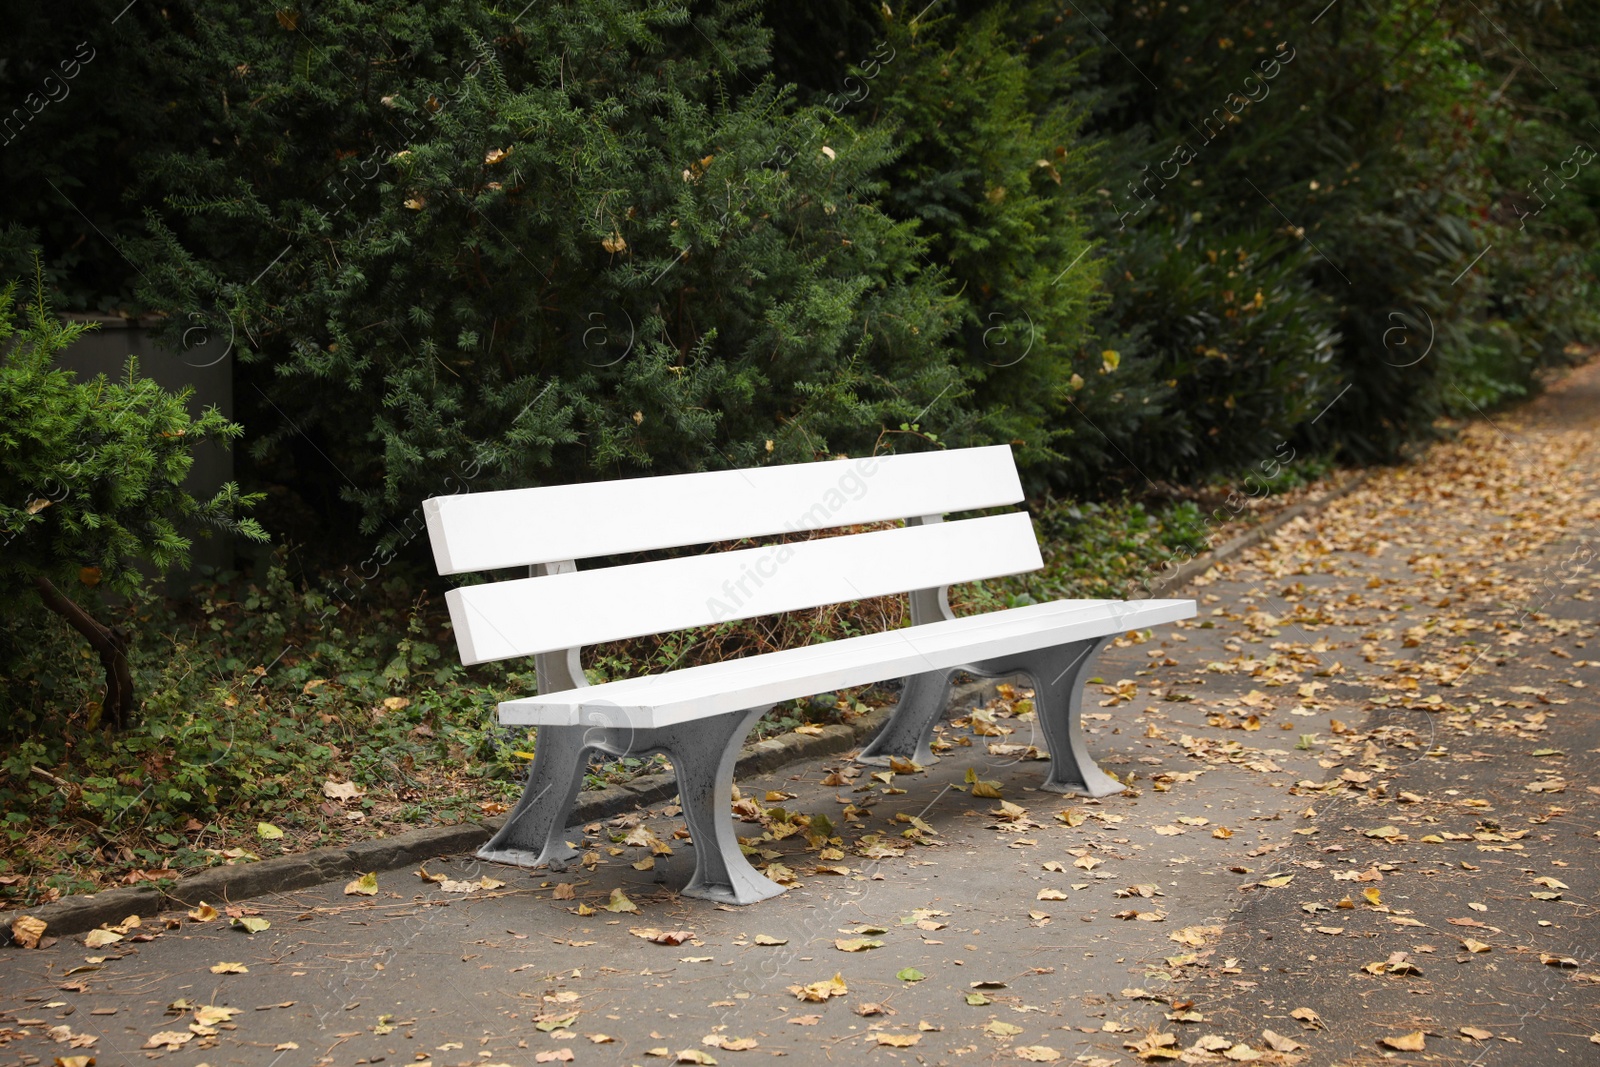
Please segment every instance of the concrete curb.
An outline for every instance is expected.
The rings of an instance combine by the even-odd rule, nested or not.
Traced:
[[[10,921],[28,914],[47,922],[47,937],[76,934],[135,915],[149,916],[168,910],[194,907],[203,900],[217,906],[271,893],[287,892],[372,871],[388,871],[435,859],[474,851],[491,837],[504,820],[489,820],[426,828],[345,846],[332,846],[247,864],[211,868],[183,878],[164,889],[148,884],[71,897],[27,912],[17,911],[0,922],[0,945],[10,945]],[[789,733],[745,746],[736,767],[736,777],[748,777],[847,751],[869,739],[887,718],[890,708],[878,708],[847,725],[825,726],[820,734]],[[1367,483],[1371,472],[1362,471],[1341,485],[1288,508],[1259,525],[1185,563],[1167,581],[1152,584],[1152,590],[1170,596],[1216,565],[1266,540],[1291,521],[1314,513]],[[656,774],[580,795],[573,818],[579,824],[610,817],[640,805],[668,800],[678,792],[673,774]],[[974,680],[952,689],[952,705],[967,705],[1001,680]]]
[[[294,891],[341,878],[398,869],[433,859],[473,852],[499,829],[502,818],[418,829],[390,837],[271,858],[254,863],[213,867],[180,879],[164,888],[149,884],[74,896],[34,909],[14,911],[0,920],[0,946],[11,944],[10,922],[27,914],[47,923],[46,936],[64,936],[88,931],[103,924],[120,922],[131,915],[152,916],[168,910],[193,908],[203,901],[218,907],[266,894]],[[789,733],[744,746],[735,770],[738,778],[768,773],[794,763],[822,758],[857,747],[877,731],[888,716],[890,708],[877,708],[849,724],[823,727],[820,734]],[[640,805],[668,800],[678,793],[674,775],[667,773],[639,777],[624,784],[580,794],[573,818],[579,824],[607,818]]]

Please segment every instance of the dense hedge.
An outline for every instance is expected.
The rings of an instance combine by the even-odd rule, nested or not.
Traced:
[[[74,19],[23,17],[8,44],[0,91],[41,105],[5,128],[6,254],[39,244],[68,303],[142,305],[168,313],[175,339],[207,340],[237,359],[252,488],[269,489],[268,526],[349,529],[392,550],[411,538],[403,518],[451,472],[472,469],[481,487],[801,459],[844,451],[1012,440],[1036,487],[1092,493],[1255,466],[1283,446],[1383,459],[1437,423],[1525,392],[1537,372],[1593,340],[1600,168],[1587,165],[1600,114],[1596,8],[1532,0],[1293,12],[1262,2],[1102,5],[949,1],[912,11],[864,0],[821,0],[802,9],[745,0],[568,2],[511,11],[469,0],[385,7],[335,0],[270,10],[237,3],[132,8],[83,0]],[[333,560],[354,547],[321,541]]]

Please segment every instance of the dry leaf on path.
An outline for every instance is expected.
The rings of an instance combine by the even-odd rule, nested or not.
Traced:
[[[1399,1051],[1425,1051],[1425,1034],[1419,1030],[1411,1033],[1394,1037],[1383,1037],[1378,1040],[1378,1044]]]
[[[1318,1013],[1307,1007],[1301,1007],[1293,1010],[1290,1015],[1309,1029],[1323,1029],[1324,1025]]]
[[[47,926],[46,922],[35,917],[24,915],[14,919],[11,923],[11,932],[14,942],[24,949],[37,948]]]
[[[345,895],[357,895],[372,896],[378,894],[378,884],[375,872],[370,872],[346,884],[343,891]]]
[[[837,974],[831,979],[817,982],[802,986],[798,985],[788,987],[788,991],[804,1001],[817,1002],[824,1002],[830,998],[848,994],[848,988],[841,974]]]
[[[1306,1048],[1304,1044],[1291,1038],[1280,1035],[1271,1030],[1264,1030],[1261,1035],[1265,1043],[1274,1051],[1287,1053]]]

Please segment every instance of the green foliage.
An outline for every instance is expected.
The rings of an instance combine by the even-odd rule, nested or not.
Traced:
[[[940,344],[951,328],[941,271],[927,268],[916,228],[880,209],[881,173],[894,150],[889,129],[865,129],[758,79],[767,39],[748,0],[688,6],[610,2],[532,7],[520,16],[472,2],[392,13],[349,1],[302,11],[292,33],[267,9],[211,4],[153,43],[197,84],[180,103],[200,145],[151,160],[141,194],[151,203],[146,297],[160,307],[199,307],[232,324],[244,379],[254,458],[311,497],[339,496],[358,506],[361,531],[394,544],[388,521],[439,490],[439,467],[476,464],[481,488],[802,459],[874,446],[882,429],[918,419],[963,440],[965,384]]]
[[[289,578],[290,561],[280,550],[257,582],[228,575],[197,587],[194,602],[109,610],[113,622],[144,635],[129,651],[134,681],[144,700],[135,727],[114,737],[90,729],[81,694],[98,686],[98,673],[81,654],[82,639],[57,617],[39,611],[13,669],[0,675],[0,698],[38,719],[47,708],[58,712],[51,729],[0,735],[0,830],[7,845],[0,872],[25,876],[0,894],[30,902],[47,890],[91,891],[110,874],[169,865],[176,872],[224,862],[233,848],[258,856],[478,816],[516,800],[535,744],[535,730],[497,725],[496,703],[537,691],[536,677],[526,661],[460,668],[443,605],[414,598],[415,575],[396,575],[369,590],[354,610],[332,617],[324,594]],[[760,646],[772,638],[760,621],[590,651],[591,681],[664,664],[689,665]],[[756,727],[758,738],[803,724],[841,722],[840,703],[831,698],[780,704]],[[591,789],[662,769],[659,758],[595,759],[585,780]],[[843,615],[806,621],[808,640],[823,640],[859,629],[862,621]],[[365,791],[357,802],[328,805],[321,788],[330,777]],[[281,841],[260,841],[253,830],[258,821],[271,821],[288,835]]]
[[[1177,404],[1126,446],[1142,471],[1191,476],[1264,454],[1263,442],[1291,438],[1362,461],[1392,457],[1405,442],[1431,433],[1441,415],[1468,416],[1528,389],[1538,368],[1563,361],[1598,334],[1594,304],[1599,168],[1568,168],[1542,233],[1523,229],[1518,218],[1525,182],[1573,155],[1573,139],[1596,118],[1600,63],[1576,41],[1591,40],[1597,24],[1591,4],[1453,4],[1364,12],[1339,4],[1312,26],[1269,4],[1171,6],[1143,2],[1067,19],[1067,32],[1095,52],[1085,93],[1096,102],[1091,129],[1107,138],[1105,187],[1112,304],[1101,324],[1105,332],[1142,328],[1132,358],[1155,360],[1178,385]],[[1204,247],[1242,250],[1255,268],[1274,271],[1284,317],[1274,335],[1235,338],[1239,290],[1182,269],[1184,259]],[[1208,382],[1172,340],[1194,331],[1232,361]],[[1232,397],[1233,425],[1203,416]],[[1091,18],[1125,51],[1104,50]],[[1235,374],[1269,387],[1235,393]],[[1559,91],[1527,68],[1527,62],[1561,80]]]
[[[140,589],[143,577],[135,565],[144,561],[163,571],[187,561],[191,530],[222,531],[265,540],[259,524],[235,514],[256,500],[227,484],[209,500],[198,501],[181,486],[198,446],[235,439],[243,431],[212,408],[192,419],[186,408],[188,393],[168,394],[149,379],[139,377],[131,359],[124,380],[115,384],[101,376],[83,383],[54,363],[57,355],[88,328],[61,322],[49,308],[41,281],[19,324],[15,282],[0,291],[0,460],[0,582],[8,591],[6,613],[22,611],[21,589],[36,576],[76,585],[80,580],[126,594]]]
[[[886,19],[882,45],[842,83],[848,92],[857,86],[876,105],[876,121],[894,127],[899,152],[886,172],[885,207],[895,215],[921,221],[931,261],[948,270],[954,287],[949,306],[960,328],[958,356],[994,439],[1013,441],[1021,465],[1038,469],[1102,448],[1100,440],[1068,441],[1074,406],[1138,411],[1142,404],[1131,395],[1149,387],[1129,368],[1107,367],[1099,348],[1088,347],[1086,332],[1098,282],[1082,208],[1093,159],[1079,141],[1083,110],[1068,90],[1077,76],[1076,58],[1059,47],[1059,38],[1033,32],[1048,21],[1051,4],[987,5],[983,10]]]
[[[426,621],[400,584],[375,592],[348,629],[328,625],[321,594],[291,584],[279,559],[260,582],[211,583],[198,589],[196,602],[177,611],[163,604],[114,611],[115,621],[146,635],[128,651],[143,706],[137,727],[114,737],[90,729],[82,714],[0,749],[0,804],[9,832],[7,871],[31,875],[30,892],[90,885],[104,871],[169,864],[177,871],[222,862],[225,848],[244,848],[256,855],[337,840],[371,820],[373,830],[395,824],[400,806],[426,797],[429,813],[419,821],[460,819],[482,799],[511,797],[522,762],[511,753],[531,743],[493,725],[494,701],[532,682],[511,670],[469,680],[440,643],[437,618]],[[19,707],[72,706],[70,694],[53,690],[63,672],[80,690],[94,685],[96,671],[62,672],[57,664],[76,661],[81,639],[58,618],[46,615],[36,622],[15,670],[0,678],[7,701]],[[323,808],[322,782],[331,776],[357,783],[368,796],[344,808]],[[257,841],[252,829],[259,820],[275,822],[290,835],[284,842]],[[55,782],[30,770],[49,767]]]

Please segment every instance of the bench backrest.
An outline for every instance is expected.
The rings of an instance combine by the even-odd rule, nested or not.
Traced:
[[[459,495],[428,499],[424,508],[435,558],[441,575],[535,564],[553,573],[451,590],[447,599],[463,663],[478,663],[877,596],[908,592],[1038,569],[1042,564],[1029,516],[1020,512],[942,523],[942,514],[1015,504],[1024,498],[1009,446],[990,447]],[[583,571],[570,564],[579,559],[899,520],[922,519],[919,525]]]

